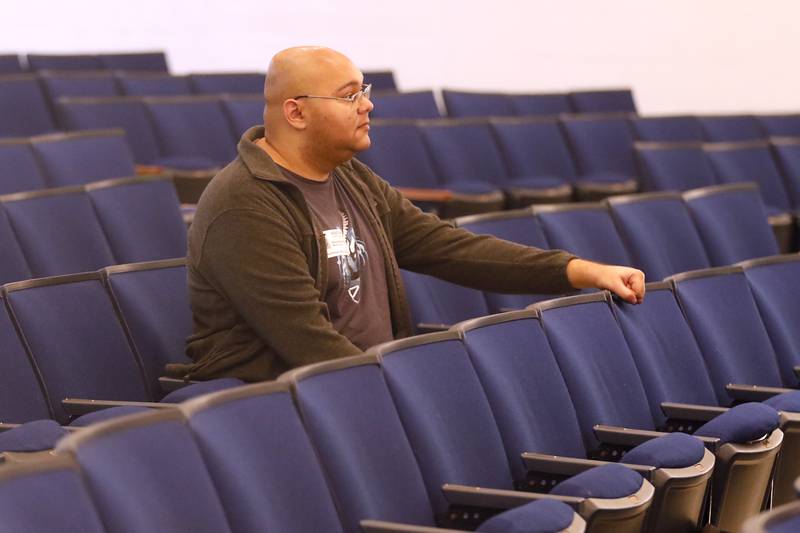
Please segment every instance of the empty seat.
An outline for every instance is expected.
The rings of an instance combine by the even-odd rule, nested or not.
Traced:
[[[4,206],[0,205],[0,248],[2,252],[3,259],[0,263],[0,283],[4,283],[26,279],[32,277],[32,272],[28,262],[23,252],[19,241],[12,226]]]
[[[730,142],[760,140],[766,137],[764,133],[755,117],[750,115],[724,115],[722,116],[700,116],[698,119],[702,126],[704,132],[705,140],[712,142]]]
[[[561,123],[573,155],[580,179],[586,192],[586,199],[598,199],[612,194],[631,193],[638,189],[638,172],[633,154],[633,134],[627,120],[627,115],[591,115],[577,116],[562,117]]]
[[[760,126],[768,137],[800,137],[800,114],[777,114],[775,115],[760,115],[756,117]]]
[[[611,197],[606,200],[617,228],[630,254],[633,264],[644,271],[648,279],[659,280],[669,275],[684,271],[710,267],[710,261],[683,199],[679,193],[652,193]]]
[[[463,320],[489,314],[489,309],[482,291],[465,287],[429,276],[405,270],[401,271],[414,325],[418,333],[434,330],[446,329],[452,325]]]
[[[96,55],[86,54],[27,54],[27,62],[29,69],[34,71],[51,70],[76,70],[81,71],[98,70],[102,70],[103,66]]]
[[[430,89],[424,91],[402,92],[373,92],[370,99],[375,108],[370,112],[370,116],[375,118],[396,119],[429,119],[440,118],[440,113],[433,93]]]
[[[711,186],[718,182],[712,165],[700,143],[680,143],[638,142],[633,146],[642,171],[643,185],[644,190],[661,191],[683,191],[696,188]]]
[[[604,203],[580,203],[544,206],[534,206],[534,211],[541,225],[550,247],[562,249],[586,259],[603,262],[608,264],[627,265],[634,264],[615,226],[609,210]]]
[[[568,95],[564,93],[541,93],[537,94],[509,94],[508,97],[515,115],[521,116],[544,115],[555,115],[574,112]]]
[[[778,254],[777,242],[768,222],[765,208],[755,184],[742,183],[707,187],[686,192],[683,196],[713,266],[727,265],[747,259]]]
[[[791,203],[795,207],[800,206],[800,139],[788,137],[771,138],[772,152],[784,178],[786,187],[789,194]]]
[[[150,72],[127,72],[117,74],[117,80],[123,94],[133,96],[176,96],[193,94],[187,76],[174,76],[166,73]]]
[[[771,509],[748,520],[743,526],[742,533],[789,533],[800,529],[800,502],[791,502]]]
[[[60,97],[102,97],[117,96],[121,94],[116,78],[112,72],[98,71],[90,72],[47,72],[40,75],[41,82],[51,103],[55,104]]]
[[[451,117],[474,117],[507,116],[516,114],[507,94],[501,93],[489,93],[469,92],[449,90],[443,90],[442,94],[447,111],[447,115]]]
[[[696,116],[659,116],[657,117],[632,117],[630,121],[638,139],[642,141],[655,142],[702,142],[704,138],[704,131]]]
[[[14,54],[0,54],[0,74],[15,74],[22,73],[23,69],[18,56]]]
[[[7,75],[0,77],[0,137],[22,137],[51,132],[56,130],[56,126],[43,91],[36,76],[28,75]]]
[[[43,170],[36,158],[28,138],[12,139],[0,139],[0,178],[0,194],[40,189],[47,186]]]
[[[263,115],[265,106],[263,96],[235,95],[227,95],[221,98],[222,105],[233,131],[234,135],[238,138],[248,129],[253,126],[263,124]]]
[[[102,68],[109,70],[146,71],[168,72],[166,56],[163,51],[154,51],[152,52],[107,53],[97,55]]]
[[[103,131],[62,133],[35,137],[30,140],[36,154],[43,167],[48,184],[52,187],[60,187],[83,184],[106,179],[132,176],[136,174],[134,159],[126,140],[125,133],[121,130],[107,130]]]
[[[255,94],[259,94],[263,93],[264,83],[264,74],[251,72],[245,73],[226,73],[204,74],[193,74],[189,75],[189,79],[193,92],[197,94],[219,94],[224,93]]]
[[[95,182],[87,186],[86,190],[91,200],[117,263],[128,263],[186,256],[186,232],[177,195],[171,178],[161,176],[143,176]]]
[[[575,111],[579,113],[614,112],[627,112],[636,113],[636,107],[631,89],[609,89],[605,90],[587,90],[570,92],[569,95],[572,106]]]
[[[390,70],[384,71],[364,71],[363,74],[365,84],[371,84],[374,91],[397,91],[398,89],[394,75],[394,72]]]

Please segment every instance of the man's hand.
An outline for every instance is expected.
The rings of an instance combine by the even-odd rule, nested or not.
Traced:
[[[573,259],[568,263],[566,271],[569,282],[576,288],[591,288],[606,289],[617,295],[629,303],[642,303],[645,293],[645,277],[643,272],[634,268],[621,266],[605,265],[580,259]]]

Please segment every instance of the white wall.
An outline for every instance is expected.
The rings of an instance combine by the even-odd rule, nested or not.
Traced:
[[[532,91],[562,91],[571,88],[631,85],[643,113],[767,111],[800,110],[800,71],[797,67],[800,3],[795,0],[754,1],[734,0],[564,0],[560,1],[372,0],[229,0],[225,2],[170,0],[39,2],[5,0],[1,1],[0,52],[64,52],[165,49],[173,72],[240,70],[264,70],[272,53],[297,44],[325,44],[347,53],[363,69],[393,68],[403,89],[438,87]]]

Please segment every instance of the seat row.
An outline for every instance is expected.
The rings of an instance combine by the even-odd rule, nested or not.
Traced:
[[[27,71],[56,70],[120,70],[168,72],[166,56],[163,51],[154,51],[150,52],[135,52],[88,54],[27,54],[24,58],[15,54],[0,54],[0,74],[6,74],[23,73]]]

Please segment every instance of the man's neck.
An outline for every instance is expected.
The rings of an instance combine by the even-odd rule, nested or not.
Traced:
[[[254,143],[268,154],[275,163],[288,170],[305,178],[315,181],[326,181],[334,168],[327,164],[321,164],[304,155],[298,150],[294,150],[288,147],[276,146],[276,143],[268,141],[266,138],[260,138]]]

